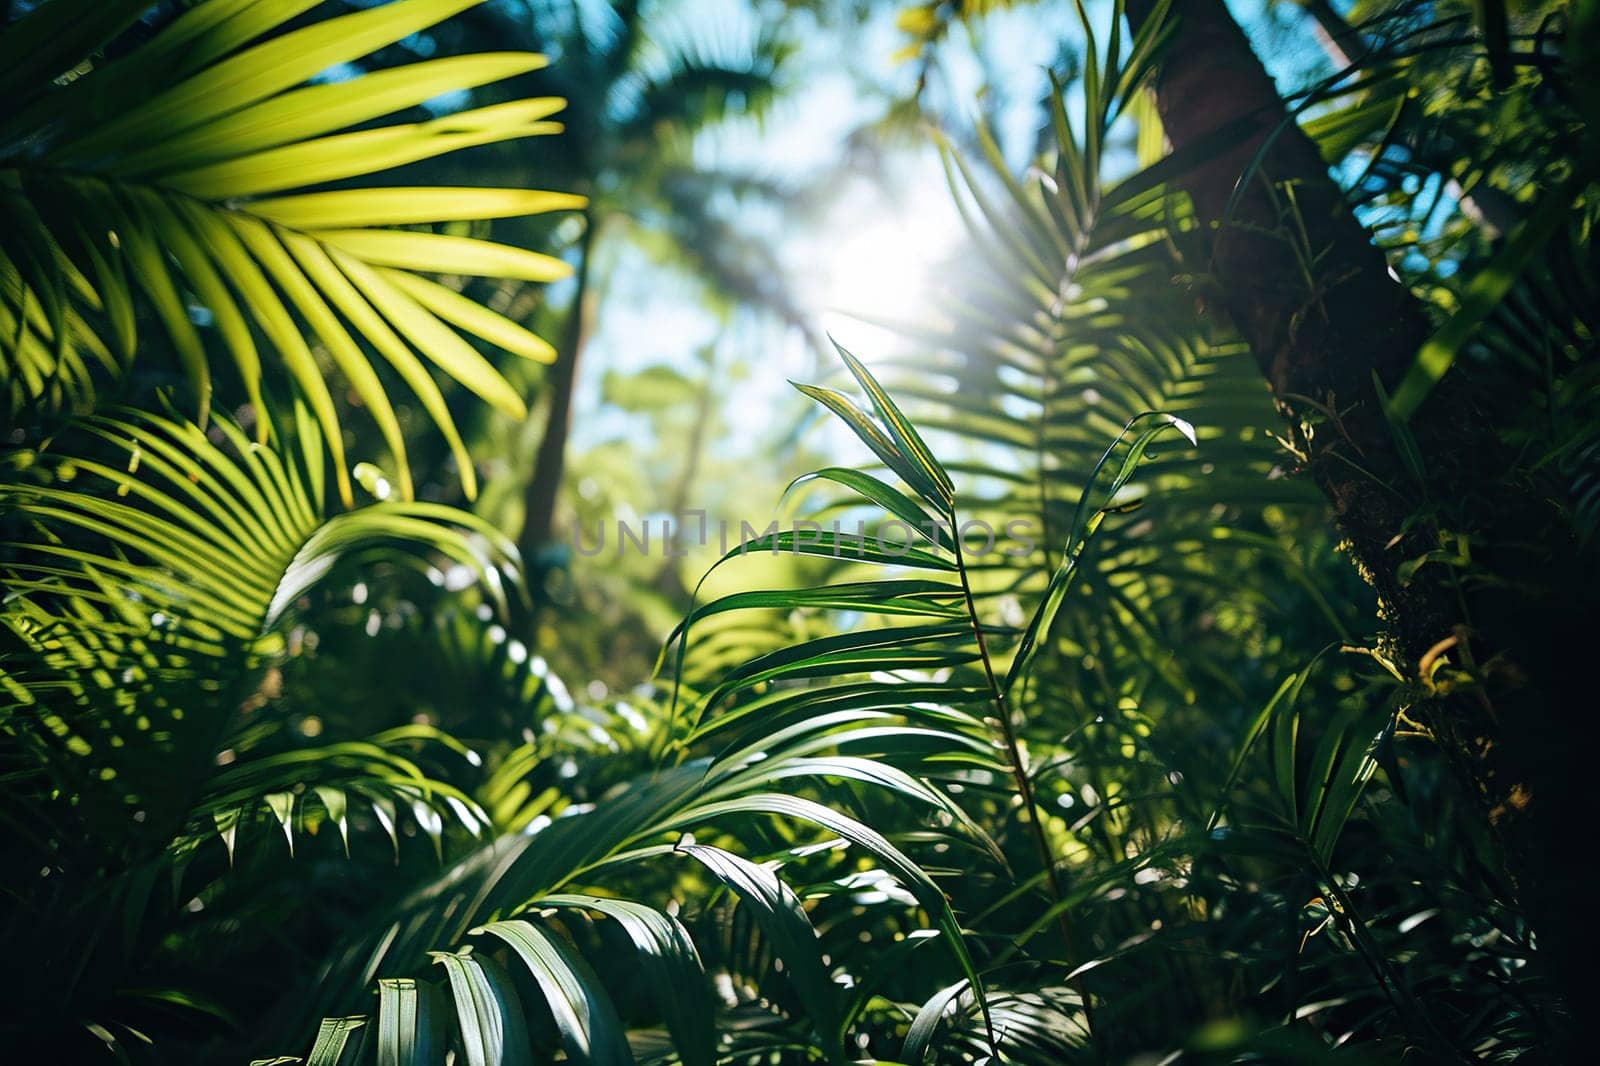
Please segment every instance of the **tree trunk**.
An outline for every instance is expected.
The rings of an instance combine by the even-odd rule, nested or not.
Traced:
[[[1584,915],[1570,848],[1558,821],[1577,794],[1579,745],[1563,734],[1559,708],[1578,677],[1597,610],[1585,597],[1565,521],[1517,477],[1515,459],[1497,436],[1494,415],[1468,394],[1458,369],[1410,422],[1426,471],[1420,471],[1384,415],[1373,378],[1392,389],[1434,326],[1354,217],[1313,142],[1291,120],[1273,84],[1221,0],[1181,0],[1170,9],[1180,23],[1162,58],[1155,87],[1159,112],[1175,153],[1193,146],[1197,160],[1181,177],[1205,233],[1209,293],[1248,342],[1289,426],[1303,466],[1328,499],[1355,562],[1378,593],[1391,652],[1409,675],[1441,655],[1485,682],[1440,695],[1417,683],[1418,711],[1482,798],[1522,905],[1540,936],[1540,954],[1563,981],[1583,963],[1572,938]],[[1473,564],[1490,579],[1463,583],[1451,565],[1431,563],[1408,574],[1401,565],[1437,548],[1446,533],[1470,533]],[[1152,0],[1127,0],[1126,11],[1136,32],[1151,15]]]
[[[655,578],[656,589],[675,603],[690,599],[690,590],[684,586],[676,552],[687,550],[683,542],[684,516],[691,508],[692,495],[704,457],[707,431],[714,413],[716,397],[716,384],[719,378],[716,346],[714,342],[704,350],[705,370],[696,398],[683,465],[668,504],[668,514],[672,516],[672,539]]]
[[[597,218],[591,207],[583,212],[584,230],[580,241],[574,297],[563,330],[557,358],[545,380],[548,402],[546,424],[524,494],[524,519],[518,547],[531,572],[535,570],[538,555],[551,541],[554,512],[563,475],[566,446],[570,432],[572,399],[582,352],[587,341],[594,312],[591,280]]]

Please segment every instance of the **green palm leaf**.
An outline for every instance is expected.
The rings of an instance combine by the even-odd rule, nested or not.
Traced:
[[[6,505],[57,533],[8,566],[10,586],[18,592],[137,603],[147,626],[172,632],[184,645],[209,649],[225,638],[249,644],[269,631],[302,594],[342,558],[375,543],[408,542],[442,554],[467,567],[496,588],[502,567],[514,571],[514,547],[488,524],[466,513],[428,502],[384,501],[330,517],[320,495],[323,464],[319,427],[301,411],[299,439],[285,455],[253,443],[232,421],[216,420],[217,444],[196,425],[154,415],[92,416],[81,423],[111,457],[40,455],[38,467],[47,477],[0,483]],[[103,576],[118,578],[125,588],[114,596],[105,589]],[[83,537],[100,538],[104,547],[84,546]]]
[[[171,21],[139,48],[43,92],[8,71],[8,83],[28,100],[0,129],[0,326],[0,386],[13,416],[38,405],[83,407],[91,401],[95,365],[118,374],[152,343],[137,308],[149,307],[180,363],[198,422],[205,426],[218,365],[225,358],[260,412],[263,390],[285,375],[321,426],[343,500],[353,498],[336,410],[313,347],[324,350],[374,421],[394,462],[402,496],[413,488],[398,417],[369,353],[376,352],[404,380],[449,442],[469,498],[476,492],[474,470],[428,364],[511,416],[523,415],[523,399],[465,337],[535,360],[551,361],[552,349],[525,328],[420,275],[473,274],[550,281],[569,271],[561,260],[474,238],[403,228],[574,209],[581,196],[516,189],[358,187],[317,191],[328,182],[369,181],[382,171],[474,145],[557,132],[558,98],[513,101],[419,122],[367,125],[442,94],[504,79],[544,65],[538,54],[499,53],[438,59],[328,83],[319,77],[471,7],[479,0],[403,0],[273,33],[311,3],[268,5],[206,0]],[[22,69],[45,60],[65,70],[107,42],[142,10],[142,5],[53,0],[5,31],[0,47],[8,53],[48,37],[52,45]],[[63,22],[75,30],[59,39],[50,29]]]
[[[241,750],[239,763],[220,769],[210,760],[233,742],[229,721],[257,671],[282,649],[282,622],[299,600],[338,567],[380,547],[389,552],[401,546],[465,566],[498,595],[502,572],[515,575],[514,548],[481,520],[436,504],[386,500],[333,516],[324,511],[322,476],[326,461],[316,423],[302,413],[298,436],[282,453],[253,443],[232,420],[214,419],[210,434],[174,418],[134,413],[83,419],[74,449],[12,456],[22,469],[0,484],[0,502],[13,519],[37,531],[27,550],[2,564],[10,599],[1,618],[16,651],[4,664],[8,736],[31,749],[61,798],[110,791],[149,806],[171,802],[174,837],[158,843],[179,857],[218,834],[232,852],[242,826],[276,820],[293,851],[298,828],[310,820],[334,826],[348,844],[350,808],[366,810],[392,833],[402,810],[437,844],[446,819],[478,834],[490,820],[469,796],[427,774],[408,752],[418,744],[440,741],[465,756],[460,742],[414,725],[368,740],[259,756]],[[209,778],[184,779],[198,765]]]

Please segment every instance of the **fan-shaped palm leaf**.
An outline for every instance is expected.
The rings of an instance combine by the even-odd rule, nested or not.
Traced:
[[[113,1048],[124,1045],[110,1017],[142,1016],[154,994],[124,989],[137,939],[184,920],[190,899],[221,908],[237,895],[227,870],[245,841],[254,866],[265,849],[247,835],[263,824],[294,851],[299,840],[324,828],[349,844],[354,829],[381,826],[399,847],[398,829],[411,823],[439,847],[450,823],[478,835],[489,815],[434,768],[469,752],[459,741],[425,725],[404,726],[364,739],[300,745],[270,710],[276,657],[285,652],[286,620],[322,579],[373,554],[451,559],[499,595],[502,571],[515,577],[514,550],[481,520],[439,505],[394,500],[331,516],[324,510],[326,456],[316,421],[300,407],[295,433],[273,448],[254,443],[231,419],[214,418],[209,432],[176,418],[130,412],[86,417],[43,451],[13,451],[0,490],[7,532],[29,540],[6,544],[2,572],[9,595],[0,622],[0,753],[21,771],[5,779],[8,854],[57,873],[37,891],[20,891],[8,944],[52,944],[70,957],[99,958],[89,977],[66,963],[41,970],[35,987],[40,1008],[69,1027],[97,1025]],[[107,909],[126,932],[108,943],[98,913]]]
[[[514,553],[505,539],[473,517],[434,504],[388,501],[329,517],[322,507],[323,450],[314,420],[302,416],[296,450],[284,454],[253,444],[231,420],[215,419],[210,436],[194,425],[166,417],[131,414],[85,418],[81,455],[24,455],[31,465],[0,486],[0,500],[14,520],[33,524],[37,539],[3,567],[11,597],[3,621],[23,650],[4,669],[25,674],[8,687],[18,702],[6,725],[12,739],[34,746],[43,766],[81,782],[111,771],[122,793],[151,799],[174,760],[206,760],[227,743],[228,698],[282,643],[278,624],[298,600],[342,560],[379,545],[407,545],[451,558],[496,588]],[[284,755],[225,771],[204,795],[175,797],[192,811],[186,821],[231,838],[241,809],[256,809],[290,784],[377,790],[384,804],[453,806],[470,826],[487,820],[468,798],[434,782],[380,739],[376,744]],[[319,797],[328,816],[343,829],[342,799],[328,792]],[[292,842],[293,800],[274,808]],[[313,768],[322,778],[295,776],[296,768]]]

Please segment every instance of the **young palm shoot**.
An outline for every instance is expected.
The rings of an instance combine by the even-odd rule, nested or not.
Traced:
[[[1056,568],[1007,665],[999,662],[990,638],[1005,631],[981,619],[953,481],[906,415],[858,358],[836,344],[845,365],[866,396],[870,413],[838,390],[800,383],[795,387],[839,417],[905,487],[905,491],[866,471],[832,466],[801,477],[791,487],[820,479],[840,485],[910,529],[919,544],[886,545],[881,537],[799,529],[769,534],[731,550],[710,569],[751,552],[784,552],[832,558],[877,568],[910,568],[931,576],[850,581],[799,590],[765,590],[734,593],[693,608],[669,640],[678,640],[675,677],[681,686],[690,626],[698,619],[735,610],[825,608],[897,620],[879,627],[863,627],[787,645],[725,671],[699,696],[688,730],[678,736],[680,757],[693,742],[793,723],[820,742],[845,749],[862,729],[898,729],[908,746],[943,740],[942,761],[1009,777],[1024,813],[1059,920],[1067,969],[1076,965],[1056,856],[1037,802],[1015,715],[1013,696],[1041,647],[1048,645],[1053,622],[1073,581],[1085,546],[1109,513],[1121,508],[1118,499],[1161,434],[1173,429],[1194,444],[1194,429],[1182,419],[1152,411],[1135,416],[1100,457],[1081,496]],[[885,680],[908,671],[926,672],[934,682]],[[986,1013],[980,984],[963,982],[959,988],[972,987]],[[866,684],[840,680],[864,674],[872,675]],[[980,670],[981,684],[971,684],[973,666]],[[807,682],[799,692],[781,683]]]

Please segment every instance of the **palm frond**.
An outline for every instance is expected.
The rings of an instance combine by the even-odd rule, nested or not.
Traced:
[[[603,890],[613,879],[674,856],[692,856],[756,915],[756,924],[782,964],[783,984],[798,994],[799,1013],[787,1018],[769,1013],[768,1020],[798,1027],[803,1041],[833,1047],[840,1062],[845,1020],[825,952],[796,895],[770,870],[721,848],[683,837],[685,832],[716,833],[764,816],[819,828],[834,839],[845,839],[878,861],[933,918],[958,959],[966,960],[958,925],[934,882],[888,840],[857,820],[809,800],[763,790],[775,769],[820,776],[850,773],[847,759],[792,759],[785,753],[745,753],[723,759],[688,763],[632,783],[589,808],[571,811],[527,836],[507,837],[467,858],[340,949],[322,975],[316,1003],[356,1005],[347,984],[361,972],[414,968],[430,954],[453,971],[464,954],[431,947],[479,937],[465,957],[480,958],[499,940],[511,943],[510,965],[527,968],[557,1020],[552,1039],[579,1061],[626,1062],[613,1000],[617,991],[598,981],[574,949],[572,919],[591,911],[622,924],[636,949],[656,955],[683,983],[657,989],[658,1009],[685,1056],[703,1055],[721,1024],[687,933],[646,902],[608,897]],[[441,1021],[444,1033],[471,1049],[481,1033],[496,1027],[498,1053],[515,1057],[533,1045],[525,1032],[513,1043],[508,1021],[525,1010],[505,985],[490,998],[458,996],[454,1017]],[[476,1014],[486,1002],[498,1023]],[[788,858],[795,862],[809,847],[796,846]],[[471,977],[451,973],[453,987]]]
[[[85,783],[116,768],[114,788],[145,803],[171,768],[168,760],[207,760],[230,742],[226,724],[257,672],[283,649],[283,620],[319,580],[376,548],[401,547],[454,561],[498,593],[503,573],[515,577],[514,551],[503,537],[475,517],[434,504],[388,500],[330,517],[321,497],[325,459],[316,423],[302,412],[298,435],[283,453],[254,443],[230,420],[214,418],[210,432],[175,418],[132,412],[84,418],[75,448],[13,454],[18,470],[0,488],[9,521],[32,528],[28,549],[1,564],[11,599],[2,618],[18,650],[5,664],[11,708],[6,724],[10,742],[32,746],[43,765]],[[469,799],[437,784],[380,740],[374,745],[303,753],[225,771],[197,803],[191,822],[236,821],[236,806],[308,781],[294,776],[296,766],[314,765],[333,776],[317,784],[348,780],[413,799],[459,804],[466,820],[485,821]],[[279,811],[286,833],[293,802]]]
[[[441,95],[513,77],[545,65],[536,53],[495,53],[443,58],[337,80],[327,74],[470,7],[479,0],[404,0],[283,30],[310,2],[265,7],[231,0],[208,0],[179,15],[139,46],[103,63],[91,55],[140,9],[138,5],[52,0],[4,31],[6,48],[24,48],[64,18],[102,31],[76,55],[53,60],[63,71],[83,59],[90,70],[59,85],[16,84],[22,104],[0,132],[0,195],[6,223],[0,249],[0,325],[5,334],[0,380],[13,416],[38,405],[83,408],[94,392],[92,363],[119,374],[152,342],[140,309],[149,309],[177,357],[197,421],[205,426],[216,376],[224,362],[259,412],[265,390],[287,380],[321,425],[342,499],[353,498],[335,404],[317,359],[329,359],[374,420],[393,459],[402,496],[413,488],[400,426],[374,354],[403,381],[450,443],[467,496],[475,493],[475,472],[431,370],[435,368],[501,411],[520,417],[524,400],[468,338],[547,363],[553,350],[521,325],[472,303],[426,275],[483,275],[548,281],[567,275],[568,265],[550,256],[431,229],[442,224],[575,209],[582,197],[532,190],[382,187],[362,184],[385,171],[468,147],[558,132],[559,98],[519,100],[413,122],[379,121]],[[127,9],[121,21],[100,25],[110,9]]]
[[[45,449],[9,452],[0,500],[7,535],[27,538],[4,546],[5,611],[0,612],[0,757],[12,769],[4,781],[7,855],[53,877],[18,893],[7,942],[20,946],[55,943],[68,956],[98,959],[89,976],[65,963],[41,969],[33,991],[42,1027],[91,1025],[116,1049],[126,1044],[112,1018],[161,1017],[163,997],[128,986],[136,949],[167,962],[161,933],[219,912],[273,905],[252,896],[250,877],[229,869],[270,863],[272,850],[256,837],[282,837],[290,855],[308,838],[338,836],[348,856],[353,835],[382,829],[400,856],[400,831],[430,837],[443,859],[446,839],[482,834],[490,817],[452,778],[452,760],[477,760],[460,741],[419,723],[366,737],[310,744],[272,709],[282,659],[295,651],[298,629],[289,623],[320,584],[371,559],[451,560],[498,597],[516,573],[514,548],[474,516],[429,503],[382,499],[360,510],[329,515],[325,503],[326,455],[316,421],[301,408],[295,429],[265,447],[229,418],[213,418],[209,430],[171,416],[120,411],[83,418]],[[97,910],[109,907],[124,925],[122,937],[105,939]]]

